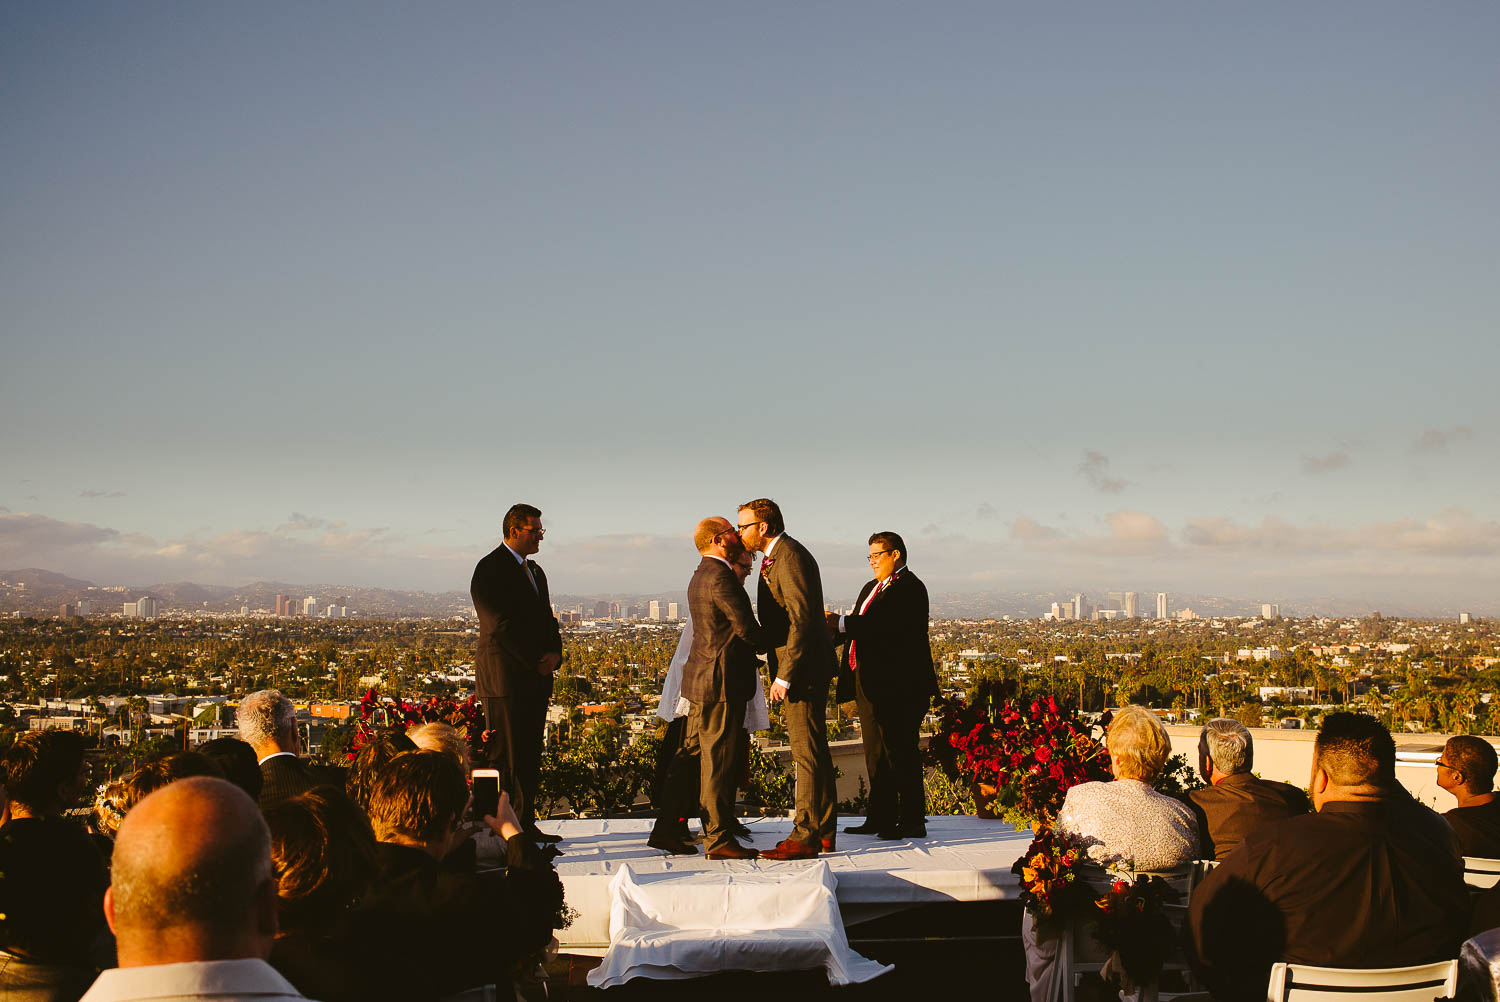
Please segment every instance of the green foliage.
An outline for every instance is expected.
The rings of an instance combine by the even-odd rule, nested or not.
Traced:
[[[928,768],[925,773],[924,780],[928,813],[932,815],[976,815],[977,811],[972,792],[964,779],[949,776],[942,768]]]
[[[793,778],[784,768],[776,754],[762,751],[756,742],[752,741],[749,746],[748,775],[745,785],[745,799],[747,803],[759,805],[769,812],[779,812],[791,809],[794,801]]]
[[[1195,767],[1184,754],[1174,754],[1167,761],[1153,785],[1155,791],[1175,797],[1205,786]]]

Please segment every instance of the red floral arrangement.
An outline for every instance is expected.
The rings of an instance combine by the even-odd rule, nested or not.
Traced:
[[[931,747],[951,777],[965,776],[976,789],[976,800],[993,790],[993,811],[1007,820],[1037,829],[1053,824],[1068,789],[1082,782],[1111,779],[1109,753],[1071,703],[1058,703],[1052,696],[1024,703],[1015,697],[1013,688],[982,681],[972,702],[951,699],[942,704],[942,725]]]
[[[1156,983],[1175,942],[1173,929],[1163,909],[1165,903],[1181,896],[1162,877],[1137,874],[1133,882],[1117,878],[1105,893],[1093,901],[1093,938],[1114,953],[1126,978],[1122,980],[1136,984]]]
[[[380,698],[373,686],[362,696],[355,724],[355,732],[346,752],[346,758],[351,761],[378,730],[396,727],[407,730],[425,723],[442,722],[451,725],[467,740],[472,754],[477,756],[482,749],[486,738],[482,708],[473,694],[461,701],[433,696],[424,701],[398,700],[391,697]]]

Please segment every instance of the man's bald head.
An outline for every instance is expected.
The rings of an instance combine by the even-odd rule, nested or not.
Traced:
[[[708,554],[715,551],[728,538],[735,533],[735,527],[726,517],[707,517],[699,522],[694,533],[694,544],[700,554]]]
[[[269,831],[255,803],[239,788],[219,778],[194,777],[174,782],[143,799],[130,811],[119,828],[112,859],[112,884],[105,902],[106,915],[117,938],[120,967],[141,966],[187,961],[267,957],[275,931],[275,887],[271,869]]]

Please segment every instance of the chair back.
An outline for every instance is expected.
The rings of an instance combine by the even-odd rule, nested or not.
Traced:
[[[1086,923],[1073,922],[1063,931],[1057,961],[1061,969],[1061,1002],[1074,1002],[1079,982],[1086,973],[1098,973],[1109,959],[1109,954],[1089,934]],[[1179,895],[1176,903],[1164,904],[1163,910],[1179,943],[1186,919],[1187,904],[1202,872],[1198,860],[1168,871],[1138,871],[1130,876],[1160,877]],[[1094,896],[1103,896],[1117,878],[1106,871],[1088,868],[1082,876]],[[1179,949],[1164,963],[1163,970],[1181,972],[1183,979],[1192,985],[1192,974],[1187,960]],[[1153,1002],[1158,996],[1156,985],[1144,986],[1139,998],[1141,1002]]]
[[[1500,859],[1463,856],[1465,883],[1473,890],[1488,890],[1500,882]]]
[[[1373,969],[1326,968],[1295,964],[1279,963],[1273,966],[1267,992],[1267,1002],[1404,1002],[1431,1002],[1435,999],[1452,999],[1456,991],[1458,964],[1456,959],[1432,964],[1401,968]]]

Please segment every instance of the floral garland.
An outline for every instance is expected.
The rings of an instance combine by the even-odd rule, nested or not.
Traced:
[[[472,753],[476,755],[482,750],[486,737],[482,708],[474,694],[461,701],[448,697],[441,698],[433,696],[422,702],[379,696],[376,688],[372,687],[362,696],[355,724],[355,731],[345,756],[352,762],[360,749],[370,742],[377,731],[389,728],[407,730],[425,723],[442,722],[453,726],[467,741]]]
[[[1066,833],[1049,828],[1038,831],[1026,853],[1012,866],[1012,872],[1021,878],[1020,900],[1026,910],[1031,913],[1037,929],[1050,932],[1059,931],[1076,916],[1083,914],[1090,902],[1090,890],[1079,874],[1086,858],[1081,844]]]

